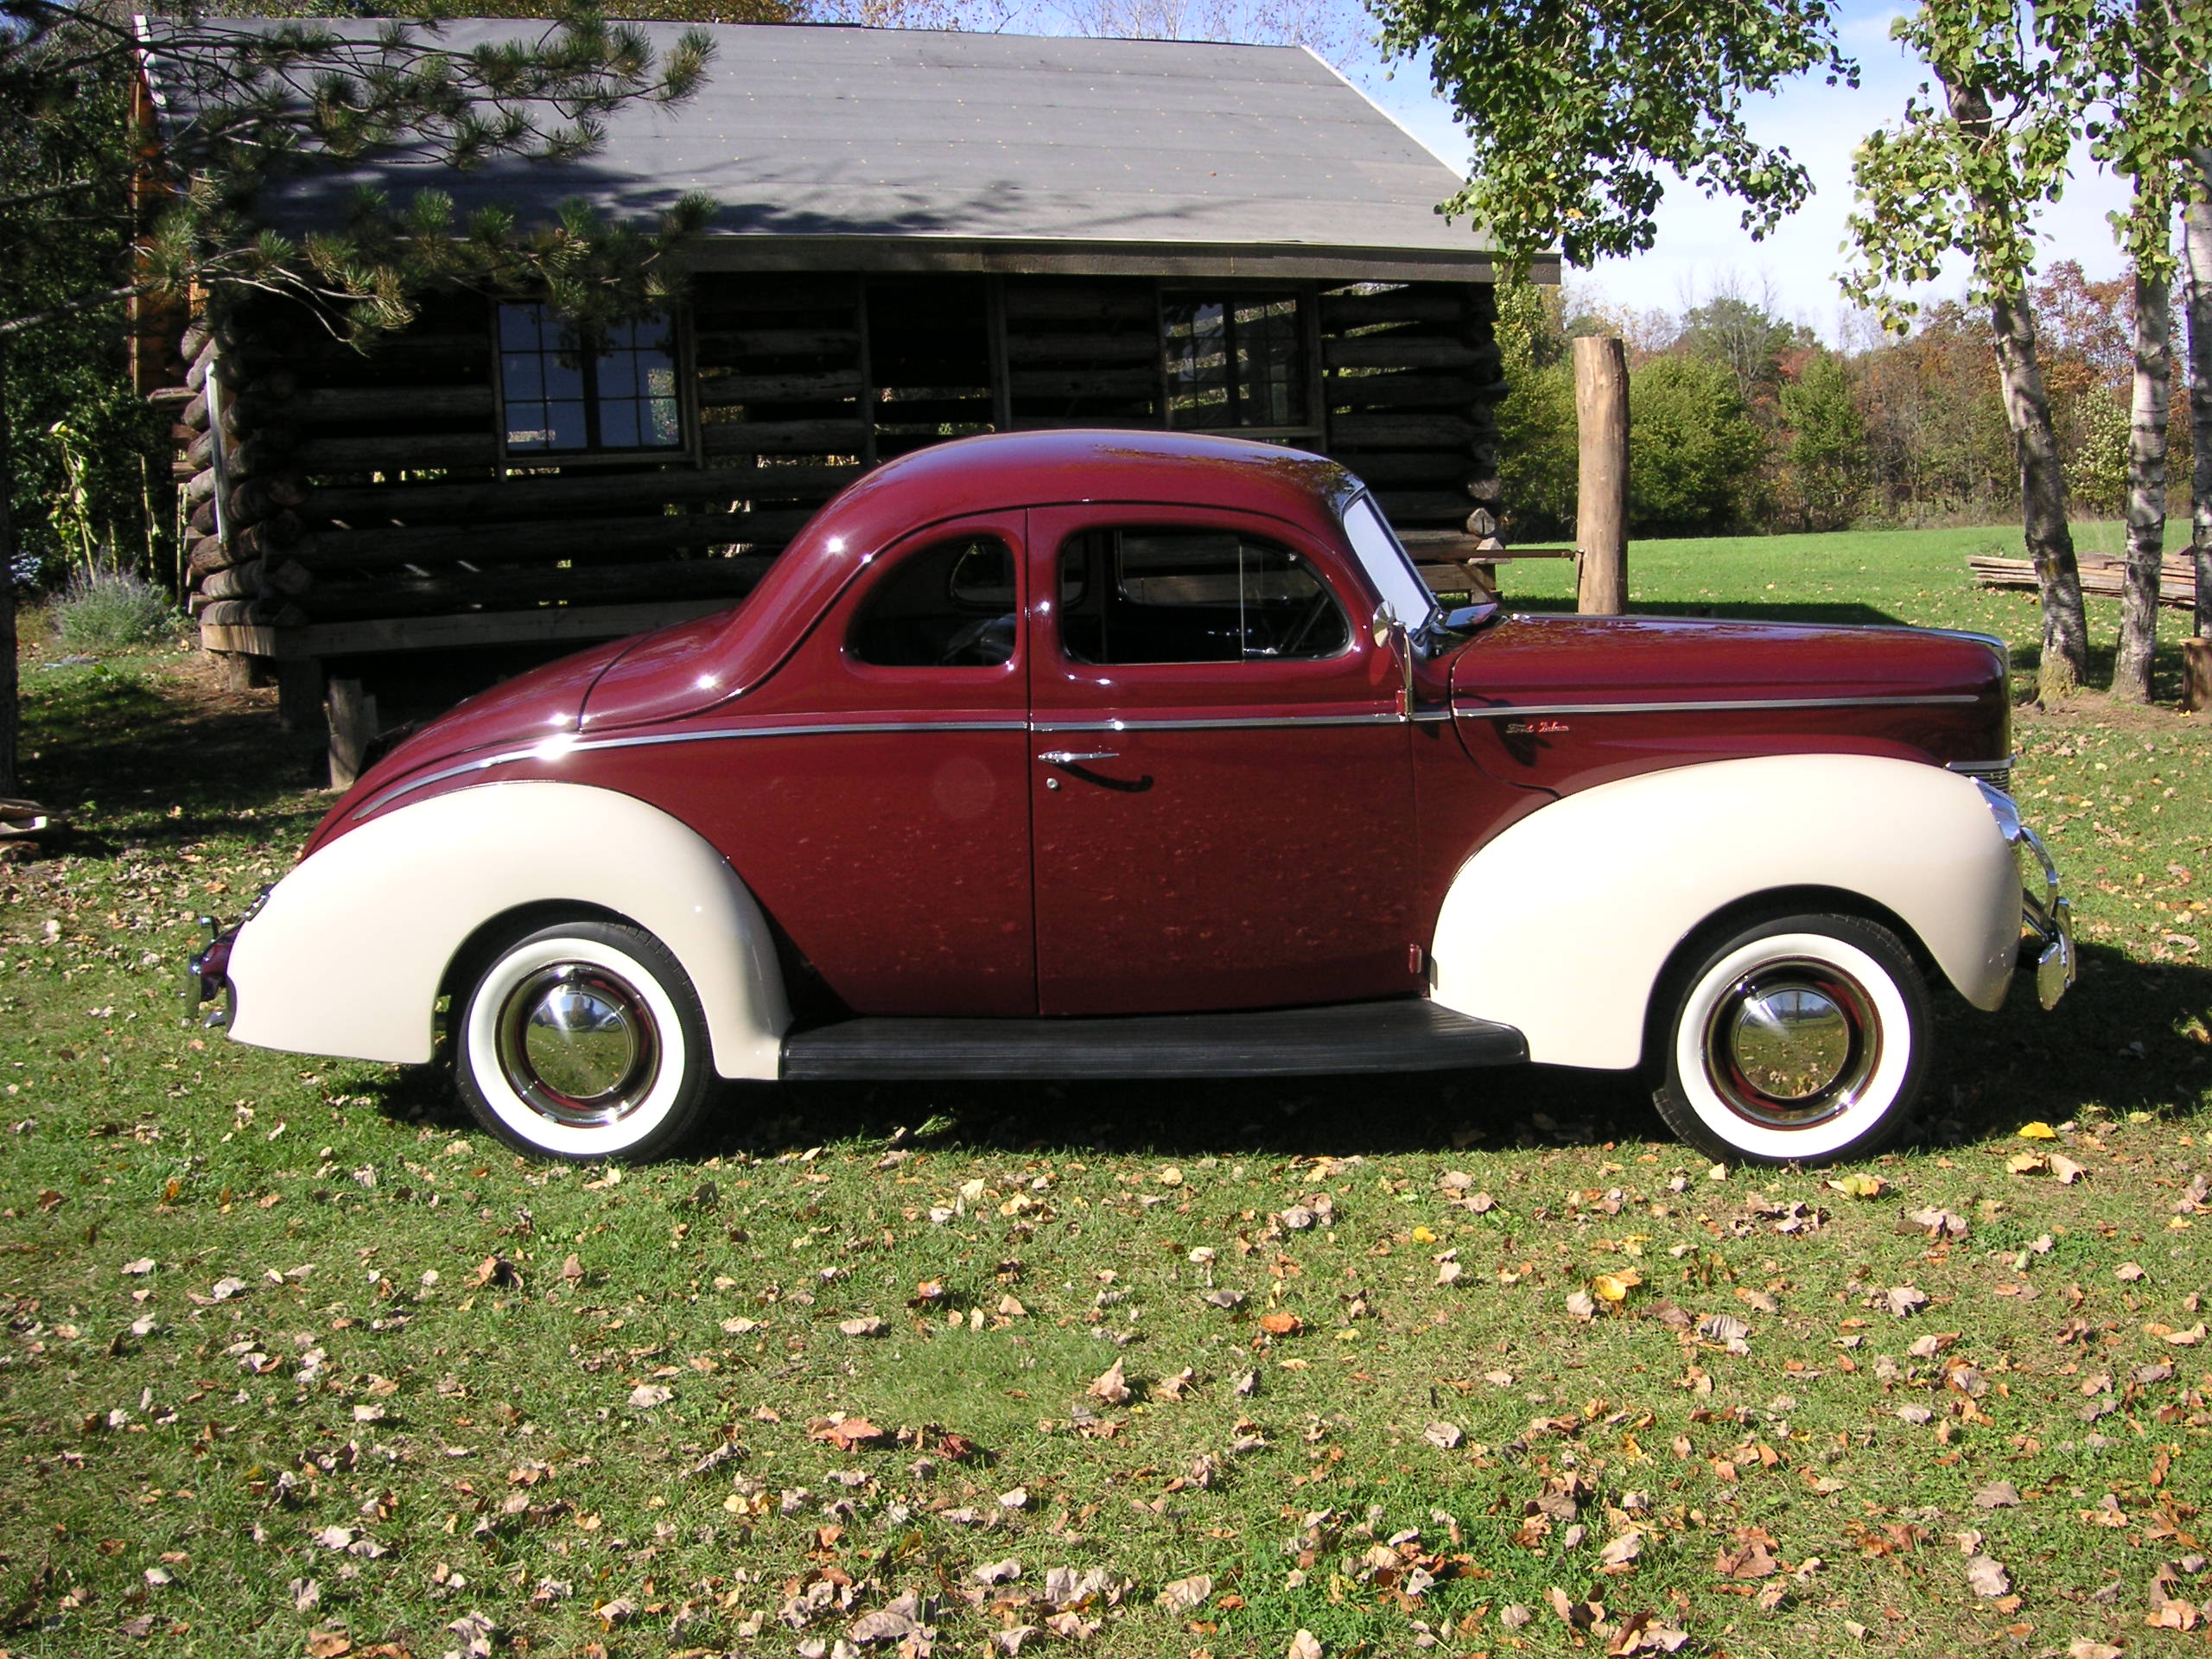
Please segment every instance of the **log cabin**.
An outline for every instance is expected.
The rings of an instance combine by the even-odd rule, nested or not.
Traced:
[[[365,686],[386,708],[434,704],[526,661],[725,606],[741,595],[823,501],[871,467],[919,447],[977,432],[1065,426],[1193,429],[1324,451],[1361,473],[1417,555],[1440,560],[1496,550],[1499,513],[1493,254],[1481,233],[1435,211],[1462,179],[1319,57],[1300,48],[767,25],[719,26],[709,84],[682,106],[623,109],[587,162],[558,167],[500,161],[466,174],[400,162],[298,188],[270,210],[280,229],[329,222],[355,185],[446,190],[460,211],[502,201],[537,219],[578,199],[613,219],[649,219],[687,190],[708,193],[718,211],[686,251],[683,302],[582,346],[530,296],[436,293],[409,328],[363,353],[289,303],[240,305],[139,353],[143,389],[174,408],[189,536],[189,603],[202,643],[242,677],[276,678],[287,718],[321,733],[328,685],[349,721]],[[143,58],[156,122],[186,113],[154,40]],[[445,26],[456,48],[530,25],[467,20]]]

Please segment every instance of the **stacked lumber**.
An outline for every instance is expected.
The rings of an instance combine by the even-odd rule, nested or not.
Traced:
[[[1496,404],[1504,392],[1501,356],[1494,338],[1495,305],[1492,288],[1480,283],[1424,283],[1392,285],[1358,284],[1321,296],[1319,315],[1328,449],[1372,486],[1386,515],[1401,531],[1437,530],[1465,533],[1490,551],[1497,548],[1499,499]]]
[[[2038,585],[2032,561],[1972,555],[1967,563],[1975,584],[1992,588],[2036,590]],[[2162,562],[2159,600],[2163,606],[2193,612],[2196,601],[2193,555],[2186,550],[2180,554],[2167,554]],[[2088,596],[2120,597],[2125,590],[2125,560],[2104,555],[2082,555],[2078,559],[2082,591]]]

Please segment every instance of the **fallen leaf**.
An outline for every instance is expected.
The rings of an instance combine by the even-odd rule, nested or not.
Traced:
[[[2058,1138],[2056,1131],[2045,1122],[2035,1121],[2022,1126],[2017,1132],[2018,1138],[2033,1141],[2054,1141]]]
[[[1497,1622],[1510,1630],[1516,1630],[1524,1627],[1536,1615],[1516,1601],[1511,1601],[1497,1610]]]
[[[312,1630],[307,1637],[306,1650],[310,1659],[340,1659],[353,1650],[353,1643],[349,1634],[342,1629],[325,1628]]]
[[[1901,1319],[1909,1317],[1928,1305],[1929,1299],[1927,1294],[1911,1285],[1891,1287],[1880,1294],[1879,1304],[1895,1317]]]
[[[1993,1509],[2015,1507],[2022,1503],[2021,1496],[2015,1484],[2005,1479],[1990,1483],[1975,1493],[1973,1501],[1976,1508]]]
[[[1296,1632],[1286,1651],[1286,1659],[1324,1659],[1325,1651],[1319,1641],[1309,1631],[1301,1628]]]
[[[1865,1199],[1878,1198],[1889,1185],[1880,1176],[1865,1173],[1853,1173],[1827,1182],[1829,1188],[1853,1198]]]
[[[1212,1595],[1215,1582],[1210,1575],[1198,1574],[1174,1580],[1164,1586],[1155,1599],[1158,1605],[1172,1614],[1180,1615],[1201,1605]]]
[[[1086,1394],[1110,1406],[1124,1405],[1131,1397],[1131,1391],[1125,1380],[1122,1363],[1118,1357],[1110,1368],[1094,1380],[1086,1389]]]
[[[674,1396],[673,1390],[666,1386],[658,1384],[641,1384],[632,1389],[628,1397],[628,1404],[637,1409],[650,1409],[665,1403]]]
[[[838,1327],[842,1334],[850,1338],[874,1338],[885,1331],[884,1322],[879,1316],[868,1315],[842,1321]]]
[[[1606,1303],[1617,1305],[1624,1302],[1631,1290],[1643,1282],[1640,1274],[1632,1270],[1624,1270],[1615,1273],[1605,1273],[1596,1275],[1592,1281],[1592,1289],[1597,1297]]]
[[[1263,1315],[1258,1322],[1263,1330],[1274,1336],[1289,1336],[1296,1333],[1303,1328],[1303,1323],[1300,1317],[1293,1313],[1280,1311]]]
[[[2050,1171],[2062,1185],[2071,1185],[2086,1176],[2089,1172],[2086,1166],[2061,1154],[2053,1153],[2049,1159]]]
[[[1617,1575],[1631,1570],[1641,1556],[1641,1534],[1631,1531],[1621,1535],[1605,1546],[1600,1554],[1600,1572],[1611,1575]]]
[[[2069,1644],[2067,1652],[2069,1659],[2122,1659],[2124,1650],[2118,1646],[2086,1638],[2075,1638]]]
[[[1596,1304],[1588,1293],[1578,1290],[1569,1294],[1566,1300],[1566,1306],[1570,1315],[1579,1320],[1587,1321],[1595,1318]]]
[[[832,1421],[829,1421],[810,1428],[810,1438],[828,1442],[840,1452],[849,1452],[858,1446],[874,1444],[889,1438],[887,1432],[863,1417],[849,1416]]]
[[[974,1569],[973,1576],[980,1582],[990,1586],[1014,1581],[1020,1578],[1023,1569],[1019,1559],[1009,1558]]]
[[[153,1273],[156,1264],[152,1257],[142,1257],[125,1263],[121,1269],[122,1273],[127,1275],[139,1276]]]
[[[2012,1592],[2012,1583],[2005,1569],[1993,1558],[1986,1554],[1975,1554],[1967,1563],[1967,1574],[1969,1586],[1979,1597],[1990,1599],[2001,1598]]]
[[[1449,1422],[1439,1421],[1431,1423],[1423,1430],[1423,1439],[1429,1444],[1441,1450],[1451,1451],[1458,1448],[1464,1441],[1464,1433],[1460,1427]]]
[[[2146,1275],[2145,1270],[2139,1264],[2133,1262],[2127,1262],[2114,1268],[2114,1277],[2123,1282],[2137,1282],[2142,1281]]]

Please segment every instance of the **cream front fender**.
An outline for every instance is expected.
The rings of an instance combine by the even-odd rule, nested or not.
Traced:
[[[1637,776],[1571,795],[1523,818],[1473,855],[1455,878],[1440,912],[1433,948],[1436,1001],[1455,1010],[1521,1029],[1533,1061],[1622,1070],[1640,1063],[1649,1003],[1671,953],[1700,925],[1732,903],[1785,888],[1822,887],[1861,896],[1900,918],[1967,1001],[1987,1011],[2002,1004],[2020,933],[2020,887],[2011,850],[1975,783],[1934,766],[1866,755],[1788,755],[1711,762]]]
[[[789,1013],[770,933],[760,908],[723,858],[694,830],[657,808],[612,791],[547,780],[474,786],[397,810],[354,830],[309,856],[275,887],[264,907],[239,931],[229,963],[236,1006],[230,1034],[258,1047],[414,1064],[431,1058],[434,1003],[454,957],[483,924],[528,905],[570,903],[613,912],[658,938],[686,970],[703,1007],[716,1071],[725,1077],[774,1078]]]

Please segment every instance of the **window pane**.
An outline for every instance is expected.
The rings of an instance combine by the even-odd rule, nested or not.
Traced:
[[[1292,550],[1259,538],[1217,530],[1171,527],[1097,531],[1070,539],[1060,556],[1063,594],[1061,619],[1063,649],[1077,662],[1112,664],[1219,662],[1336,656],[1347,647],[1350,626],[1325,584]]]
[[[1171,424],[1180,427],[1215,427],[1231,423],[1225,308],[1218,300],[1170,302],[1164,310]]]
[[[1279,299],[1255,302],[1248,296],[1238,303],[1236,314],[1236,376],[1241,395],[1241,425],[1281,426],[1301,424],[1306,421],[1305,363],[1296,300]]]
[[[584,404],[580,399],[573,402],[550,402],[544,406],[550,436],[546,447],[557,449],[585,449],[588,442]]]
[[[544,448],[551,437],[543,402],[517,402],[510,399],[507,407],[507,447],[511,449]]]
[[[563,324],[541,304],[499,306],[497,321],[509,448],[613,451],[681,448],[683,436],[672,325],[664,316],[611,328],[595,349],[566,340]]]
[[[500,344],[503,350],[535,352],[542,349],[541,331],[542,308],[535,305],[502,305],[499,312]]]
[[[849,638],[848,652],[858,661],[874,665],[899,667],[988,668],[1008,663],[1014,656],[1018,621],[1014,555],[1005,543],[991,537],[954,537],[924,547],[907,556],[879,582],[862,605]]]
[[[537,355],[509,353],[502,356],[502,381],[510,405],[541,397],[543,391],[540,359]]]
[[[639,444],[638,407],[633,400],[602,402],[600,410],[601,446],[609,449],[636,448]]]
[[[650,411],[650,428],[640,442],[651,447],[664,448],[680,447],[682,441],[679,406],[673,396],[653,398],[647,406]]]

